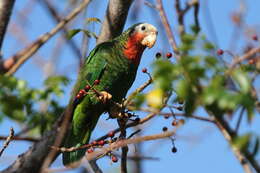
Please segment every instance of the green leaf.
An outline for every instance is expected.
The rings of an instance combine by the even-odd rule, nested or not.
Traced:
[[[250,88],[251,84],[250,81],[248,77],[245,72],[242,71],[238,69],[236,70],[234,70],[232,74],[233,77],[239,85],[241,90],[241,92],[246,93],[248,93],[249,92],[251,87]]]
[[[208,42],[205,42],[203,46],[203,47],[206,51],[210,51],[215,49],[215,47],[212,43]]]
[[[247,149],[249,145],[251,136],[251,134],[249,133],[241,136],[239,136],[233,139],[232,144],[238,148],[239,150],[243,150],[242,151]]]
[[[72,38],[82,30],[80,29],[73,29],[69,31],[68,32],[66,36],[67,38],[68,39],[70,40]]]
[[[87,37],[94,37],[96,40],[98,38],[97,35],[93,32],[86,30],[82,30]]]
[[[91,17],[92,18],[87,18],[86,21],[87,24],[89,24],[93,22],[97,23],[101,23],[101,20],[99,18]]]

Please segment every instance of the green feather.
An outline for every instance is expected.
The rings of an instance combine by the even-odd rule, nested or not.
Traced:
[[[131,63],[123,54],[123,50],[128,37],[136,25],[134,25],[119,36],[113,40],[97,45],[91,52],[84,64],[81,70],[72,95],[71,104],[76,99],[74,99],[78,92],[88,84],[92,84],[96,79],[100,79],[100,84],[94,87],[99,91],[106,91],[112,95],[112,99],[118,102],[122,100],[131,86],[135,79],[137,69],[137,65]],[[64,146],[67,148],[72,147],[77,147],[88,143],[93,129],[94,129],[101,114],[109,110],[109,106],[102,104],[95,94],[90,91],[82,100],[74,104],[73,112],[72,127],[66,138]],[[68,165],[79,160],[84,156],[86,149],[63,153],[63,161],[64,165]]]

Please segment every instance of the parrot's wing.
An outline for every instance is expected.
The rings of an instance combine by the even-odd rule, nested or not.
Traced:
[[[96,80],[100,80],[104,71],[105,71],[107,64],[106,56],[110,56],[109,55],[111,51],[111,48],[113,44],[112,42],[104,42],[95,47],[90,53],[88,57],[86,59],[84,65],[86,67],[81,68],[80,74],[73,92],[74,99],[75,97],[81,89],[84,89],[86,85],[93,85],[94,81]],[[81,100],[75,99],[77,100],[73,99],[72,102],[74,106],[74,107],[81,102],[79,101]]]
[[[92,50],[90,54],[86,60],[86,64],[88,68],[86,71],[85,78],[91,85],[93,84],[95,80],[99,80],[101,77],[107,65],[106,56],[109,56],[110,50],[112,46],[113,43],[111,42],[104,42],[97,46],[96,47],[94,50]]]

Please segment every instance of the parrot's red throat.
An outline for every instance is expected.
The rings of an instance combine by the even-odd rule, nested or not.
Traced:
[[[144,35],[143,34],[135,33],[136,34],[132,34],[128,39],[125,45],[125,50],[124,48],[123,52],[126,58],[134,63],[134,64],[139,65],[142,54],[145,48],[146,47],[142,45],[141,42],[144,37]]]

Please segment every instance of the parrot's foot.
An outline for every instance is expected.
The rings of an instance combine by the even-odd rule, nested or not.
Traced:
[[[101,101],[101,102],[105,104],[105,103],[109,103],[108,102],[112,97],[113,96],[109,93],[105,91],[101,91],[100,94],[100,96],[98,97]]]

